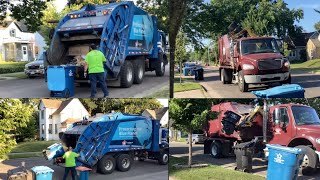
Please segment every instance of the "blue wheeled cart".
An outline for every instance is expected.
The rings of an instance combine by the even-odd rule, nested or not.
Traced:
[[[305,90],[300,85],[294,84],[290,84],[292,85],[285,85],[272,88],[266,90],[258,91],[251,92],[259,98],[304,98],[305,96],[304,97]]]
[[[74,96],[74,78],[76,66],[49,66],[47,72],[48,89],[49,89],[51,98],[52,97],[62,97],[66,98]]]
[[[32,168],[31,169],[34,175],[34,179],[37,180],[52,180],[54,170],[53,170],[50,168],[46,166],[36,166]]]
[[[305,153],[302,149],[298,148],[291,148],[278,145],[271,145],[267,144],[268,151],[269,151],[267,176],[267,180],[297,180],[299,172],[299,167],[301,164]]]

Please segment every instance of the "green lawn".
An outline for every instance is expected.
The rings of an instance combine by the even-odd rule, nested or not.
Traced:
[[[34,153],[20,154],[8,154],[8,158],[11,159],[24,158],[37,157],[41,157],[45,156],[41,153],[43,152],[32,152]]]
[[[43,149],[45,149],[51,145],[60,141],[35,141],[31,142],[27,142],[19,143],[11,152],[11,153],[15,153],[30,152],[42,152]]]
[[[193,90],[202,89],[202,86],[200,84],[196,83],[193,83],[189,82],[187,83],[175,83],[174,86],[174,92],[181,92]]]
[[[315,59],[317,60],[311,60],[301,63],[295,63],[291,64],[292,71],[293,70],[305,71],[312,72],[320,72],[320,59]]]
[[[224,168],[219,166],[214,165],[210,165],[209,167],[202,168],[180,169],[176,169],[173,165],[178,163],[182,163],[187,164],[187,158],[178,158],[170,156],[169,165],[169,176],[175,179],[176,180],[195,180],[193,179],[202,180],[228,180],[232,179],[241,180],[264,180],[265,178],[255,175],[241,172]]]
[[[18,72],[14,73],[2,74],[0,74],[0,77],[13,77],[21,79],[23,79],[27,78],[27,77],[24,72]]]

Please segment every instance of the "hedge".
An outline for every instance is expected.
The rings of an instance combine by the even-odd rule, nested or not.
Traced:
[[[27,62],[8,62],[2,63],[4,62],[0,62],[0,74],[14,73],[17,72],[23,72],[25,67],[25,64],[27,64]]]

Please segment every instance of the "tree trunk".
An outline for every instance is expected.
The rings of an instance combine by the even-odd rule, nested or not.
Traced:
[[[176,38],[179,30],[182,24],[182,21],[186,11],[187,5],[187,0],[169,0],[169,19],[170,17],[169,24],[169,31],[170,57],[170,98],[173,98],[174,90],[174,66],[175,56]]]
[[[188,139],[189,143],[189,156],[188,163],[188,167],[191,168],[192,162],[192,131],[188,133],[189,141]]]

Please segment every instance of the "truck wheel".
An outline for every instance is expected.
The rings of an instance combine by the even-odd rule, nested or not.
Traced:
[[[310,175],[314,174],[317,168],[318,161],[318,157],[314,150],[311,148],[307,146],[297,146],[296,148],[304,149],[306,152],[306,153],[303,159],[301,166],[302,170],[302,174],[305,175]]]
[[[120,76],[120,86],[123,88],[128,88],[132,86],[134,77],[134,73],[133,66],[131,62],[126,60],[123,65],[121,69]]]
[[[241,92],[248,92],[248,85],[245,81],[244,76],[242,71],[239,71],[238,76],[239,81],[238,84],[239,88]]]
[[[160,153],[159,160],[158,158],[158,162],[160,165],[164,165],[168,164],[169,156],[168,151],[163,151],[165,152]]]
[[[98,171],[103,174],[110,174],[114,171],[116,162],[114,157],[109,155],[104,156],[102,159],[99,160],[97,167]]]
[[[127,171],[131,168],[132,162],[132,157],[131,159],[130,155],[126,154],[121,154],[117,159],[116,161],[117,165],[117,169],[122,172],[126,172]]]
[[[145,65],[144,61],[139,59],[140,60],[135,60],[133,61],[134,73],[134,78],[133,83],[137,84],[141,84],[143,81],[145,73]]]
[[[230,84],[232,81],[232,73],[231,73],[232,71],[224,69],[222,69],[221,72],[221,80],[223,84]]]
[[[212,142],[211,146],[211,150],[210,153],[213,158],[218,158],[222,157],[221,144],[218,142]]]
[[[156,63],[155,68],[156,76],[162,77],[163,75],[164,77],[165,71],[165,64],[163,58],[163,56],[161,55],[159,55],[159,58],[157,62]]]

